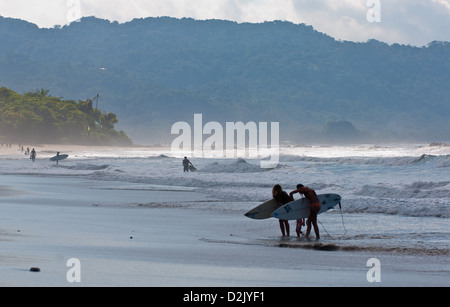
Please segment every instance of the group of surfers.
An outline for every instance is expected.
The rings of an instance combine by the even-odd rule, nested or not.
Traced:
[[[313,227],[316,235],[316,240],[320,240],[319,229],[317,223],[317,215],[320,210],[321,206],[320,202],[315,191],[312,189],[301,184],[297,184],[297,189],[292,191],[288,194],[282,188],[278,183],[272,188],[272,196],[279,202],[284,205],[294,200],[293,196],[296,192],[305,196],[310,202],[310,213],[306,223],[307,228],[305,238],[308,239],[311,231],[311,226]],[[279,223],[283,238],[284,237],[290,237],[290,228],[288,220],[281,220],[280,218]],[[304,219],[298,219],[296,227],[297,236],[300,237],[301,231],[301,227],[306,225]],[[189,166],[193,164],[185,156],[182,163],[184,172],[189,172]]]
[[[272,190],[272,196],[279,202],[284,205],[294,200],[293,196],[296,192],[305,196],[310,202],[310,213],[306,223],[307,227],[305,238],[308,239],[311,231],[311,226],[313,226],[316,236],[316,240],[320,240],[319,229],[317,223],[317,215],[320,210],[321,206],[320,202],[315,191],[312,189],[301,184],[297,184],[297,189],[292,191],[288,194],[287,192],[283,191],[282,187],[277,183]],[[289,224],[287,220],[279,220],[279,223],[283,238],[284,236],[289,237],[290,233],[290,228]],[[304,219],[298,219],[296,227],[297,236],[300,236],[301,232],[301,227],[305,225]]]

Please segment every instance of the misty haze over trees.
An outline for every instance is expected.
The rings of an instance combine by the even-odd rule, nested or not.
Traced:
[[[205,121],[280,122],[280,139],[296,142],[372,142],[381,140],[396,141],[448,141],[450,137],[450,42],[433,42],[422,48],[395,44],[390,45],[374,40],[363,43],[339,41],[316,31],[310,26],[277,21],[255,24],[215,20],[201,21],[190,19],[158,18],[137,19],[124,24],[93,18],[85,18],[68,26],[42,29],[28,22],[0,17],[0,85],[23,94],[35,88],[51,89],[53,95],[71,99],[84,99],[101,93],[100,108],[116,113],[121,120],[120,125],[135,142],[160,142],[171,139],[170,128],[177,121],[192,122],[194,113],[202,113]]]

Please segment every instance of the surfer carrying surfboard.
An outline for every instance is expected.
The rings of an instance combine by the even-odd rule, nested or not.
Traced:
[[[287,194],[278,183],[273,187],[272,192],[272,196],[279,202],[283,205],[284,205],[292,201],[293,201],[293,197]],[[280,218],[279,223],[282,234],[283,237],[287,236],[288,238],[290,235],[290,228],[288,220],[281,220]]]
[[[184,172],[189,172],[189,166],[190,164],[193,168],[193,164],[186,158],[188,157],[184,157],[184,161],[183,159],[182,164],[184,168]]]
[[[297,189],[290,192],[290,197],[293,198],[293,194],[298,193],[303,194],[310,202],[310,213],[307,222],[307,228],[305,236],[306,239],[309,239],[309,235],[311,230],[311,223],[314,228],[316,236],[316,240],[320,240],[319,229],[317,223],[317,215],[320,210],[321,206],[320,202],[315,191],[308,187],[303,186],[302,184],[298,184]]]

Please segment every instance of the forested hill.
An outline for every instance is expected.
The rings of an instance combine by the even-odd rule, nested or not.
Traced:
[[[171,124],[181,120],[192,122],[194,113],[202,113],[204,121],[256,121],[280,121],[281,140],[305,141],[349,139],[359,141],[378,139],[444,141],[450,138],[450,95],[450,42],[433,42],[421,48],[395,44],[390,45],[374,40],[363,43],[338,41],[303,24],[298,25],[287,22],[270,22],[255,24],[215,20],[201,21],[190,19],[158,18],[138,19],[122,24],[90,17],[67,26],[44,30],[24,21],[0,18],[0,84],[22,93],[32,88],[50,88],[55,96],[63,96],[68,99],[90,98],[100,93],[99,107],[115,112],[121,119],[121,124],[134,140],[159,140],[170,135]],[[332,128],[344,127],[341,131]]]
[[[106,113],[94,108],[92,100],[82,101],[67,101],[60,98],[49,96],[49,90],[43,89],[21,95],[3,86],[0,90],[0,143],[31,143],[36,144],[43,143],[52,144],[61,143],[95,145],[131,145],[131,141],[123,131],[117,132],[113,126],[119,121],[114,113]]]

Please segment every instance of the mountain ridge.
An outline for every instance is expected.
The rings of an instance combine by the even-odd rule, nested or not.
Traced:
[[[206,121],[256,121],[280,121],[280,139],[298,142],[336,140],[336,134],[331,138],[326,132],[329,123],[348,121],[360,132],[355,142],[378,140],[448,140],[450,129],[446,119],[450,117],[449,80],[450,65],[446,59],[450,54],[450,44],[446,42],[431,42],[426,48],[395,44],[390,45],[375,40],[359,43],[337,40],[306,25],[277,21],[257,24],[218,20],[199,21],[189,18],[178,19],[168,17],[137,19],[122,24],[92,17],[59,28],[41,29],[25,22],[0,17],[0,68],[0,84],[16,91],[26,91],[32,88],[50,88],[55,95],[73,97],[91,97],[100,93],[100,104],[121,117],[121,126],[134,140],[160,141],[170,139],[170,126],[179,120],[192,121],[194,113],[202,113]]]

